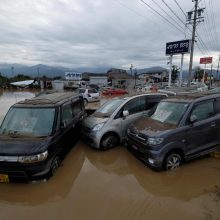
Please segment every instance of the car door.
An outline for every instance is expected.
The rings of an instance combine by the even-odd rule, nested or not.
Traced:
[[[54,142],[53,146],[56,150],[53,151],[57,152],[55,153],[63,151],[69,147],[69,143],[68,143],[70,139],[72,130],[72,126],[74,117],[73,113],[72,102],[70,101],[66,102],[66,103],[59,107],[59,113],[57,117],[56,133],[54,137]]]
[[[190,156],[191,155],[199,153],[212,147],[214,142],[216,138],[215,136],[217,131],[216,130],[216,120],[217,118],[214,110],[214,106],[213,99],[211,100],[207,100],[196,104],[189,115],[189,118],[194,115],[197,119],[194,123],[190,125],[188,130],[187,131],[187,135],[186,139],[187,141],[186,150],[186,154]]]
[[[113,124],[114,122],[114,126],[120,127],[120,132],[122,139],[124,139],[126,132],[127,128],[129,125],[129,124],[133,122],[142,116],[146,110],[146,97],[144,96],[140,96],[142,97],[137,97],[129,101],[120,109],[118,113],[114,119]],[[126,109],[129,113],[129,115],[125,117],[123,115],[123,111],[126,111]]]

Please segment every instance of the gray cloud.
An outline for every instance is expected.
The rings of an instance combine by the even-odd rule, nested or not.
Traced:
[[[0,63],[18,63],[31,65],[41,63],[52,65],[60,65],[70,67],[86,67],[103,66],[124,67],[128,66],[132,63],[137,67],[147,67],[156,65],[167,66],[167,58],[165,55],[165,46],[166,42],[174,41],[184,39],[184,34],[172,27],[164,20],[139,1],[125,0],[111,0],[107,1],[101,0],[40,0],[36,1],[26,0],[0,0],[0,23],[1,31],[0,44],[1,58]],[[198,29],[200,35],[205,44],[209,49],[209,54],[201,54],[201,51],[196,48],[195,53],[195,62],[197,64],[200,56],[211,55],[217,57],[219,50],[218,43],[213,43],[209,33],[201,34],[205,29],[210,30],[208,24],[207,17],[203,26]],[[214,16],[216,21],[216,37],[220,32],[220,27],[217,25],[220,21],[220,17],[217,12],[220,2],[216,0],[212,0]],[[193,8],[193,4],[191,0],[179,1],[184,11],[189,11]],[[184,21],[183,15],[173,0],[165,0]],[[211,21],[211,0],[206,0],[208,11]],[[176,19],[160,0],[158,3],[171,15]],[[159,8],[150,0],[145,1],[159,11]],[[179,63],[179,57],[174,57],[174,62]],[[186,56],[186,67],[190,57]],[[205,5],[204,0],[201,0],[201,6]],[[167,15],[163,15],[168,19]],[[215,35],[214,30],[211,31]]]

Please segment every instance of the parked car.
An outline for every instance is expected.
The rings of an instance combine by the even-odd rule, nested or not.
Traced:
[[[95,89],[91,88],[79,88],[77,91],[78,93],[83,95],[83,97],[85,105],[89,103],[87,102],[91,102],[100,101],[100,96],[99,92]]]
[[[102,93],[104,95],[124,95],[129,93],[126,91],[127,90],[116,88],[106,88],[108,89],[104,89]]]
[[[87,143],[91,146],[95,148],[105,150],[115,146],[119,143],[124,141],[126,130],[129,124],[135,120],[142,116],[146,113],[159,102],[159,101],[167,96],[163,94],[141,94],[136,96],[116,98],[110,100],[106,102],[97,110],[91,115],[83,120],[82,125],[82,135]]]
[[[71,93],[55,93],[51,94],[40,96],[27,100],[19,102],[10,108],[3,121],[0,128],[0,182],[29,181],[47,179],[55,173],[68,150],[69,149],[71,140],[78,137],[78,125],[84,116],[84,104],[82,96]]]
[[[94,84],[89,84],[89,87],[95,89],[97,91],[99,91],[100,87],[98,85]]]
[[[202,97],[197,95],[175,97],[163,100],[158,104],[156,109],[148,115],[150,117],[142,117],[130,125],[127,131],[127,135],[126,146],[140,159],[153,168],[158,169],[165,169],[167,170],[179,167],[183,162],[209,153],[216,150],[220,143],[220,94],[211,95]]]

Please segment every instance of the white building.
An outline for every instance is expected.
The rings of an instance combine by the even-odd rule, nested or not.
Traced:
[[[107,86],[108,82],[107,76],[90,76],[89,79],[89,84],[95,84],[101,86]]]

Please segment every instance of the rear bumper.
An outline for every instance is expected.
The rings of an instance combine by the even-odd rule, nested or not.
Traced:
[[[100,97],[95,98],[93,97],[87,97],[88,102],[96,102],[100,101]]]

